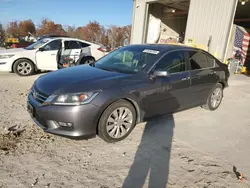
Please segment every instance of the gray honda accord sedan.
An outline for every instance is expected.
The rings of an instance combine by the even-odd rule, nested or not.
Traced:
[[[72,138],[81,138],[98,135],[107,142],[114,142],[122,140],[129,135],[137,123],[144,121],[147,118],[176,112],[194,107],[199,106],[212,111],[218,108],[223,98],[223,89],[228,86],[228,82],[229,74],[227,66],[208,53],[202,50],[189,47],[174,45],[160,45],[156,44],[148,45],[133,45],[121,48],[112,52],[98,61],[92,64],[77,66],[60,70],[46,74],[37,79],[33,85],[28,96],[27,108],[33,120],[46,132]]]

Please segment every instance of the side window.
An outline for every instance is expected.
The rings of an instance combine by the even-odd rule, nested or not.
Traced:
[[[190,51],[189,54],[190,62],[191,66],[191,70],[195,70],[207,68],[214,67],[214,59],[210,57],[199,51]]]
[[[48,43],[48,44],[43,47],[45,51],[59,50],[61,47],[61,40],[55,40]]]
[[[207,56],[207,64],[209,68],[210,66],[210,68],[215,66],[215,59],[209,56]]]
[[[175,73],[187,71],[186,70],[185,53],[181,51],[182,52],[173,52],[167,55],[160,60],[157,64],[155,68],[155,70],[165,70],[169,72],[167,73]]]
[[[64,42],[65,48],[65,50],[72,49],[80,49],[81,48],[80,44],[76,41],[66,41]]]
[[[81,46],[81,48],[84,48],[90,46],[89,44],[81,42],[79,42]]]

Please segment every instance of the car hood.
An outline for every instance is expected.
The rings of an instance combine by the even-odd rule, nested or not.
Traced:
[[[112,72],[100,69],[87,65],[83,65],[74,67],[62,69],[54,72],[51,72],[41,77],[36,81],[35,85],[36,89],[43,93],[47,95],[55,94],[70,93],[84,92],[97,90],[101,90],[114,85],[117,84],[117,79],[122,79],[123,83],[127,80],[131,80],[131,77],[133,77],[133,74],[125,74],[116,72]]]
[[[13,49],[6,49],[0,50],[0,54],[2,55],[3,54],[11,54],[19,52],[22,52],[26,50],[23,48],[15,48]]]

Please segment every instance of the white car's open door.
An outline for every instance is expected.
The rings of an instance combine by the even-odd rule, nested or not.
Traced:
[[[75,62],[79,59],[81,52],[82,51],[81,46],[79,42],[74,40],[63,40],[63,45],[61,53],[61,57],[60,59],[62,60],[66,58],[70,58],[71,59]]]
[[[56,70],[58,69],[57,62],[57,55],[58,51],[61,47],[61,39],[57,39],[50,42],[41,48],[42,49],[36,52],[36,56],[37,68],[41,70]]]

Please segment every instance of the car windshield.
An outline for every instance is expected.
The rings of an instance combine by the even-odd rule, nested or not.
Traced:
[[[51,40],[47,39],[43,39],[41,40],[40,40],[32,44],[25,48],[27,50],[31,50],[40,48],[40,47],[49,41]]]
[[[106,70],[110,71],[126,73],[135,73],[142,72],[152,65],[157,59],[160,53],[160,51],[148,48],[149,47],[141,46],[127,46],[129,47],[124,47],[112,52],[95,63],[95,67]]]

